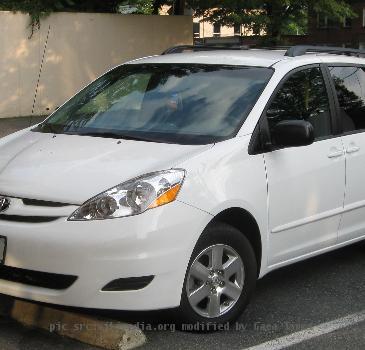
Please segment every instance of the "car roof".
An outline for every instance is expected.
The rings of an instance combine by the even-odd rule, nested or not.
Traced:
[[[238,65],[249,66],[269,67],[284,58],[285,50],[274,50],[252,49],[250,50],[221,50],[199,51],[193,52],[175,53],[164,55],[147,57],[129,62],[127,63],[175,63],[210,64]]]
[[[193,51],[146,57],[127,62],[129,64],[160,63],[212,64],[233,65],[264,67],[270,67],[280,62],[285,61],[295,62],[299,66],[302,64],[326,62],[337,62],[359,64],[365,64],[365,59],[357,57],[324,53],[309,53],[304,55],[293,57],[285,56],[286,50],[253,49],[245,50],[228,50]]]

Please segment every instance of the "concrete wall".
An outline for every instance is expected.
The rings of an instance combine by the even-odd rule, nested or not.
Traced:
[[[48,114],[88,83],[112,67],[131,59],[143,56],[158,54],[170,46],[182,44],[192,44],[193,33],[192,16],[149,16],[106,14],[72,13],[59,13],[51,15],[42,21],[40,31],[35,32],[30,40],[29,17],[20,13],[0,12],[0,118],[20,116],[26,116],[31,114],[44,49],[47,41],[44,63],[40,78],[39,87],[34,110],[34,115],[44,115]]]
[[[0,138],[15,132],[26,128],[39,123],[43,121],[45,118],[44,116],[38,117],[40,116],[34,116],[32,117],[24,117],[4,118],[0,118]]]

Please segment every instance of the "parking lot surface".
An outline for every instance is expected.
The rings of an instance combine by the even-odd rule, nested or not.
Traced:
[[[248,308],[238,320],[228,329],[212,333],[189,333],[177,331],[173,325],[158,313],[132,314],[103,312],[102,314],[120,321],[138,322],[147,335],[148,342],[142,349],[210,349],[241,349],[252,348],[256,350],[268,350],[285,348],[298,350],[305,349],[365,349],[365,321],[356,321],[330,332],[314,333],[307,339],[292,345],[288,343],[283,347],[274,347],[273,343],[263,346],[259,345],[276,339],[290,335],[352,315],[357,315],[354,320],[365,315],[365,244],[357,244],[276,271],[266,276],[258,282],[256,293]],[[5,318],[0,318],[0,350],[40,350],[47,349],[90,350],[94,348],[43,331],[27,329]],[[0,121],[0,136],[5,134],[7,130],[14,130],[14,126],[6,128]],[[99,316],[101,312],[92,311]]]

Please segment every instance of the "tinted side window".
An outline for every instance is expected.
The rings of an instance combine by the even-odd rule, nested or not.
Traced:
[[[357,67],[329,67],[330,72],[335,86],[340,107],[343,130],[344,132],[365,129],[365,100],[364,96],[365,82],[365,73],[363,68]]]
[[[272,103],[267,111],[267,117],[270,130],[279,122],[285,120],[305,120],[310,122],[313,126],[316,139],[331,135],[331,120],[328,96],[324,80],[321,71],[319,67],[315,67],[302,70],[292,74],[285,82],[278,92]]]

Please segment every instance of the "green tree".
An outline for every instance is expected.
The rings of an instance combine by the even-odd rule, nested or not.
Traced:
[[[252,30],[255,34],[259,34],[264,30],[267,34],[267,44],[278,44],[282,43],[282,35],[298,30],[301,33],[306,25],[306,19],[310,10],[323,13],[333,19],[340,21],[347,17],[352,18],[356,16],[351,7],[349,2],[342,0],[272,0],[268,1],[256,0],[188,0],[188,4],[195,10],[197,15],[204,17],[204,20],[214,23],[218,23],[222,25],[232,26],[236,24],[243,24]]]
[[[156,15],[163,4],[167,4],[179,9],[179,5],[184,1],[180,0],[59,0],[55,1],[51,0],[0,0],[0,10],[20,11],[31,14],[36,13],[47,13],[59,11],[70,11],[112,13],[118,13],[120,6],[130,5],[130,6],[135,8],[137,13],[149,13],[153,11]]]
[[[74,0],[59,0],[55,1],[51,0],[0,0],[0,10],[8,10],[16,12],[19,11],[30,15],[31,37],[35,29],[40,27],[40,21],[42,17],[48,16],[51,12],[64,11],[79,11],[110,12],[115,12],[119,1],[113,0],[106,0],[102,1],[92,0],[82,0],[78,1]]]
[[[182,14],[181,11],[183,0],[55,0],[0,0],[0,10],[18,11],[30,14],[31,36],[35,29],[40,27],[40,21],[42,17],[48,16],[51,12],[68,11],[90,12],[111,13],[120,13],[124,6],[130,6],[132,12],[139,14],[157,14],[162,5],[166,4],[174,6],[174,14]]]

